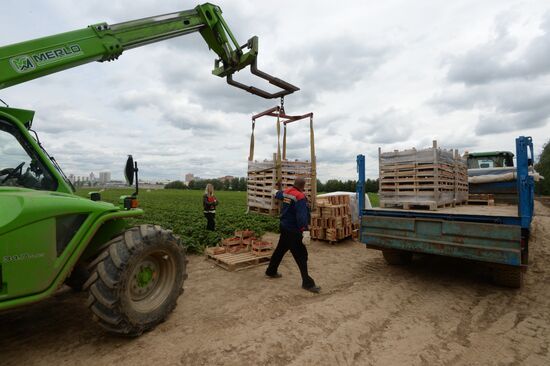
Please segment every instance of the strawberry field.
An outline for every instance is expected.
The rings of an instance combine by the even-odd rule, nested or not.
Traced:
[[[161,190],[141,190],[139,196],[139,207],[145,210],[145,214],[141,217],[129,220],[131,225],[136,225],[144,223],[158,224],[165,228],[170,229],[180,236],[190,252],[201,253],[206,246],[215,246],[223,238],[232,236],[235,230],[250,229],[261,235],[267,231],[278,232],[278,218],[246,213],[246,192],[219,191],[215,193],[220,203],[216,211],[216,232],[206,231],[206,220],[203,214],[202,201],[203,191],[192,190],[159,189]],[[120,195],[129,195],[134,191],[130,189],[108,189],[100,194],[103,201],[118,204]],[[376,194],[368,194],[374,207],[378,205],[378,198]],[[89,188],[76,191],[79,196],[88,197]]]
[[[265,231],[278,232],[278,220],[275,218],[246,213],[246,192],[240,192],[222,191],[216,192],[216,196],[220,202],[216,214],[216,232],[210,232],[206,230],[206,220],[203,214],[202,201],[203,192],[194,190],[180,190],[163,189],[159,190],[140,191],[139,198],[139,207],[145,210],[145,214],[141,217],[129,221],[133,225],[148,223],[157,224],[172,230],[179,235],[190,252],[201,253],[206,246],[215,246],[222,237],[229,237],[238,229],[250,229],[262,235]],[[117,204],[120,196],[132,194],[133,190],[129,189],[109,189],[101,193],[103,201]],[[82,189],[76,193],[87,198],[89,190]]]

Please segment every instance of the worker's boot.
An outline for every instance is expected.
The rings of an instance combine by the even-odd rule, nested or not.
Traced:
[[[320,287],[316,285],[311,285],[313,286],[302,286],[302,288],[310,292],[318,294],[321,290],[321,287]]]

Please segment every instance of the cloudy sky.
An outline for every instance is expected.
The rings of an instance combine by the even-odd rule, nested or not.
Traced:
[[[550,2],[502,0],[416,1],[399,0],[377,1],[286,1],[218,0],[226,19],[241,44],[254,35],[260,36],[259,67],[300,87],[301,91],[285,99],[287,113],[314,112],[319,178],[355,178],[355,156],[361,152],[367,156],[367,176],[377,177],[377,151],[430,146],[433,139],[439,140],[439,146],[463,150],[514,150],[514,138],[519,135],[532,135],[538,152],[550,136]],[[214,56],[197,33],[129,51],[112,63],[93,63],[0,91],[0,97],[13,106],[37,110],[34,126],[43,141],[67,173],[79,175],[108,170],[120,178],[127,153],[138,159],[143,178],[180,179],[189,171],[203,177],[246,174],[251,115],[275,105],[275,101],[260,99],[227,85],[224,80],[211,75]],[[144,0],[46,0],[38,2],[3,0],[0,15],[1,44],[8,44],[75,29],[103,21],[113,23],[192,8],[196,2],[169,0],[158,1]],[[276,133],[272,120],[259,121],[256,136],[256,158],[267,158],[275,151]],[[308,127],[303,123],[289,126],[289,157],[304,159],[309,155]],[[252,81],[243,71],[234,79]]]

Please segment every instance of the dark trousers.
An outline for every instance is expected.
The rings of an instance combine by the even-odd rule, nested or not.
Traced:
[[[207,220],[207,224],[206,229],[211,231],[215,231],[215,213],[207,213],[205,212],[204,214]]]
[[[307,267],[308,255],[307,249],[302,241],[302,232],[289,231],[281,228],[281,234],[276,248],[272,256],[268,267],[266,271],[266,275],[275,275],[282,260],[287,251],[290,251],[299,268],[301,274],[303,287],[311,287],[315,285],[314,280],[309,276]]]

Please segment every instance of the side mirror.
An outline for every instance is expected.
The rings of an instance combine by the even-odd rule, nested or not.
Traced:
[[[128,158],[126,163],[124,172],[125,178],[126,181],[129,186],[132,186],[134,181],[134,161],[132,155],[128,155]]]
[[[137,196],[139,191],[138,174],[138,169],[137,162],[134,162],[132,155],[128,155],[128,157],[125,168],[124,173],[126,181],[129,186],[133,186],[135,178],[135,182],[136,189],[135,193],[131,196],[135,197]]]

